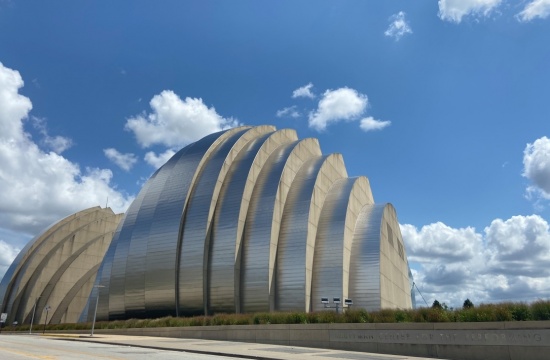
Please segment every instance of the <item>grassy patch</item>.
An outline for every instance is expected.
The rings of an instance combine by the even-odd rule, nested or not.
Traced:
[[[387,309],[371,312],[361,309],[351,308],[341,314],[331,310],[307,313],[301,312],[268,312],[249,314],[217,314],[210,316],[178,317],[165,317],[154,319],[133,319],[95,322],[95,329],[115,329],[161,327],[172,327],[230,325],[281,324],[348,323],[401,323],[416,322],[420,323],[431,322],[487,322],[510,321],[550,320],[550,300],[540,300],[530,304],[519,302],[510,302],[494,304],[482,304],[478,306],[465,307],[461,309],[448,309],[443,307],[421,308],[413,310]],[[59,330],[91,330],[92,323],[66,323],[46,325],[46,331]],[[20,325],[16,327],[10,326],[4,326],[3,330],[12,331],[29,331],[29,325]],[[43,324],[36,324],[32,327],[34,332],[42,332],[44,328]]]

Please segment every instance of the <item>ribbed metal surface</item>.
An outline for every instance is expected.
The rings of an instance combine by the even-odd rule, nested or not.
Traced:
[[[349,296],[354,301],[354,306],[367,309],[369,311],[380,309],[381,303],[380,264],[380,254],[381,228],[384,211],[386,205],[382,204],[375,205],[367,205],[363,207],[358,217],[354,235],[351,256],[350,277]]]
[[[294,130],[277,131],[270,126],[236,128],[202,139],[179,152],[149,180],[132,205],[100,269],[96,283],[106,286],[108,295],[106,301],[103,287],[100,291],[99,317],[115,318],[136,316],[185,315],[224,312],[249,312],[283,310],[320,310],[320,296],[352,298],[356,306],[374,309],[384,304],[394,307],[404,303],[387,294],[397,293],[411,295],[404,290],[409,276],[400,274],[405,256],[396,216],[383,205],[375,205],[368,181],[365,177],[348,179],[341,154],[322,156],[317,139],[298,140]],[[94,290],[85,311],[89,320],[92,301],[95,297]]]
[[[239,294],[240,266],[240,251],[245,222],[251,196],[259,173],[271,153],[282,144],[290,142],[297,139],[295,131],[283,130],[274,133],[270,133],[257,138],[241,151],[233,163],[225,179],[220,192],[217,209],[214,218],[211,237],[210,256],[208,263],[208,300],[210,313],[223,312],[240,312]]]
[[[312,311],[320,311],[325,307],[321,302],[321,297],[327,297],[331,299],[334,297],[349,298],[348,290],[349,282],[349,270],[351,250],[351,246],[353,239],[353,233],[360,209],[367,204],[374,204],[368,181],[364,176],[356,178],[347,178],[336,181],[330,189],[323,206],[317,231],[312,276],[311,305]]]
[[[88,279],[81,281],[84,275],[92,269],[94,275],[101,260],[109,244],[115,227],[123,215],[115,215],[111,209],[103,209],[95,207],[74,214],[57,223],[31,241],[19,255],[17,260],[12,265],[12,275],[3,278],[7,285],[5,295],[0,301],[6,306],[4,311],[8,313],[8,322],[17,321],[22,324],[30,322],[35,302],[37,309],[42,309],[47,304],[62,317],[71,322],[78,320],[78,314],[66,314],[66,309],[59,308],[63,300],[69,304],[73,303],[76,308],[84,306],[86,298],[82,297],[75,299],[73,295],[82,290],[82,286],[86,286],[85,292],[89,290],[92,282]],[[81,285],[74,288],[73,292],[67,293],[67,285],[70,281]],[[43,313],[39,310],[34,319],[35,323],[39,321]],[[80,309],[75,312],[79,313]]]
[[[124,296],[125,282],[125,275],[126,265],[130,243],[138,214],[146,196],[148,189],[155,180],[158,173],[157,170],[146,183],[127,211],[123,220],[116,231],[110,246],[100,268],[99,273],[101,274],[100,283],[104,287],[99,292],[99,300],[98,309],[99,317],[103,318],[106,309],[108,319],[115,319],[124,318],[125,314]]]
[[[204,161],[205,155],[223,139],[226,132],[218,132],[210,135],[184,148],[177,153],[150,178],[128,210],[121,228],[115,234],[112,245],[114,251],[109,250],[100,273],[101,277],[99,284],[106,287],[99,290],[101,305],[105,305],[104,294],[108,293],[108,315],[109,319],[163,315],[177,315],[176,284],[178,255],[176,250],[178,246],[182,214],[197,170]],[[104,306],[98,306],[99,317],[104,317]]]
[[[185,214],[183,227],[180,257],[179,278],[179,308],[181,314],[198,314],[203,313],[207,310],[206,298],[208,262],[210,247],[210,240],[211,224],[221,187],[227,173],[239,151],[257,136],[273,131],[273,127],[258,127],[251,130],[247,129],[236,131],[215,149],[197,178],[195,186],[189,200]]]
[[[1,312],[6,312],[10,315],[15,295],[18,293],[22,274],[25,274],[29,265],[32,261],[32,259],[48,241],[51,235],[68,224],[76,218],[96,210],[94,207],[69,216],[54,224],[37,236],[29,241],[16,257],[6,272],[0,283],[0,296]]]
[[[382,308],[411,308],[412,306],[410,291],[411,288],[410,283],[409,270],[402,238],[395,209],[391,204],[386,204],[384,211],[381,235],[380,260],[381,305]],[[392,239],[390,242],[390,235]]]
[[[404,246],[395,210],[391,205],[375,205],[368,180],[364,177],[349,179],[340,154],[322,155],[317,139],[298,140],[295,130],[286,129],[278,131],[272,126],[235,128],[210,135],[180,150],[147,181],[118,226],[101,264],[76,271],[78,280],[73,282],[68,275],[72,265],[82,257],[97,256],[97,248],[106,238],[99,234],[86,233],[88,244],[69,245],[70,252],[65,251],[66,244],[77,244],[78,235],[86,230],[99,208],[84,211],[66,218],[30,242],[11,265],[0,285],[2,310],[27,321],[34,299],[41,295],[37,306],[42,307],[53,298],[55,321],[63,321],[77,312],[83,322],[92,320],[95,299],[99,299],[98,320],[227,312],[321,310],[320,297],[352,298],[354,306],[374,310],[383,307],[411,307],[410,276]],[[56,260],[61,252],[63,261]]]
[[[241,312],[269,311],[274,309],[274,289],[273,285],[274,266],[279,238],[280,225],[284,206],[291,185],[297,172],[305,161],[312,157],[322,155],[318,143],[315,139],[305,139],[278,147],[270,156],[258,176],[249,207],[243,240],[241,262]]]
[[[335,181],[347,175],[341,156],[336,154],[311,159],[303,164],[292,183],[285,205],[282,219],[277,252],[275,292],[275,309],[279,311],[309,311],[310,305],[310,294],[315,240],[319,218],[325,197],[331,186]]]
[[[177,274],[176,270],[178,258],[177,252],[183,209],[193,183],[193,179],[203,160],[203,155],[220,140],[223,135],[218,133],[203,139],[191,146],[187,147],[187,151],[174,159],[176,163],[159,192],[159,201],[155,209],[148,232],[146,252],[142,267],[145,263],[145,310],[149,316],[156,315],[177,314],[176,292]]]

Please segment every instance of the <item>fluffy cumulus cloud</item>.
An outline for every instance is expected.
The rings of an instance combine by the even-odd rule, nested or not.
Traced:
[[[368,99],[366,95],[360,93],[354,89],[345,87],[334,90],[326,90],[319,102],[317,109],[309,114],[309,126],[315,130],[324,131],[329,124],[343,121],[350,121],[355,120],[365,112],[368,104]]]
[[[533,0],[528,3],[524,8],[517,16],[520,21],[530,21],[536,18],[544,19],[550,16],[550,0]]]
[[[19,253],[20,249],[0,239],[0,279],[1,279],[13,261],[17,255]]]
[[[24,124],[32,107],[31,100],[20,94],[19,90],[23,85],[22,77],[18,72],[7,67],[0,63],[0,234],[8,233],[33,235],[65,216],[92,206],[104,205],[108,196],[110,206],[117,212],[125,211],[132,199],[127,195],[119,191],[111,184],[113,174],[107,169],[87,168],[83,171],[79,166],[53,151],[44,152],[24,129]],[[4,237],[3,241],[14,246],[22,247],[21,244],[14,244],[12,240]]]
[[[387,121],[377,120],[372,117],[369,117],[362,119],[360,123],[360,128],[366,132],[370,131],[381,130],[391,125],[391,121]]]
[[[487,16],[501,4],[503,0],[438,0],[439,10],[439,17],[443,20],[458,23],[460,23],[465,16]]]
[[[159,168],[167,162],[176,152],[171,149],[167,149],[164,153],[160,154],[157,155],[157,154],[151,151],[146,153],[144,157],[144,160],[149,164],[155,168]]]
[[[240,125],[234,118],[224,118],[218,114],[214,108],[206,106],[200,98],[192,98],[188,97],[183,100],[171,90],[165,90],[154,96],[150,102],[152,112],[138,115],[127,120],[125,129],[134,133],[138,143],[145,148],[158,144],[171,148],[179,148],[200,139],[208,134]]]
[[[118,166],[124,170],[128,171],[136,164],[138,160],[136,155],[132,153],[126,153],[124,154],[113,148],[108,148],[103,150],[106,157]]]
[[[405,14],[402,10],[396,14],[392,15],[389,20],[390,20],[390,24],[387,30],[384,32],[385,36],[391,37],[397,41],[399,41],[404,35],[412,33],[412,30],[405,18]]]
[[[550,229],[547,221],[537,215],[515,216],[506,220],[496,219],[480,233],[473,228],[453,228],[439,222],[425,226],[419,229],[411,225],[402,225],[401,229],[416,283],[429,305],[436,299],[451,306],[460,306],[467,297],[475,303],[506,301],[533,301],[548,294],[550,290]],[[417,295],[417,303],[425,305],[421,297]]]
[[[550,139],[545,136],[536,140],[532,143],[528,143],[524,151],[523,163],[524,167],[523,172],[523,176],[529,179],[533,183],[527,189],[528,196],[530,197],[534,196],[546,199],[550,199]]]
[[[34,129],[35,127],[42,136],[41,143],[47,148],[59,154],[60,154],[72,146],[74,145],[71,139],[66,137],[60,136],[50,136],[48,132],[47,127],[46,121],[47,120],[35,117],[32,117]]]
[[[292,98],[296,98],[303,97],[312,99],[315,98],[315,94],[310,90],[314,87],[312,83],[308,83],[308,84],[299,88],[294,90],[292,96]]]

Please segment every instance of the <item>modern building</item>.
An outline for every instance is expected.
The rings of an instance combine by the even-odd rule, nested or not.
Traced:
[[[96,277],[97,272],[123,214],[114,214],[110,208],[94,207],[69,216],[55,224],[29,242],[18,255],[8,269],[0,284],[0,312],[8,314],[7,323],[10,324],[16,321],[21,324],[26,323],[72,323],[77,322],[87,301]]]
[[[344,306],[344,299],[351,299],[354,307],[376,310],[382,308],[412,308],[408,264],[395,210],[391,204],[375,203],[367,177],[348,177],[341,154],[323,155],[317,139],[309,138],[300,140],[292,129],[277,130],[272,126],[244,126],[212,134],[180,150],[147,181],[119,224],[98,269],[94,284],[87,287],[90,296],[81,313],[80,321],[90,321],[97,301],[97,320],[208,314],[224,312],[297,311],[317,311],[326,309],[321,298],[339,298]],[[9,270],[1,284],[12,284],[13,274]],[[28,314],[28,304],[20,313]],[[12,297],[19,293],[9,290]],[[26,302],[32,305],[32,295]]]

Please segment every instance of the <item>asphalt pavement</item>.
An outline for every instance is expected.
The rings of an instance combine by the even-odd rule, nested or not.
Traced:
[[[361,360],[419,360],[428,358],[358,352],[315,348],[299,347],[279,345],[211,340],[155,337],[99,334],[92,337],[88,335],[64,334],[46,334],[42,336],[53,339],[71,341],[77,341],[129,346],[141,348],[178,351],[192,353],[214,355],[248,359],[285,360],[323,360],[338,359]]]

